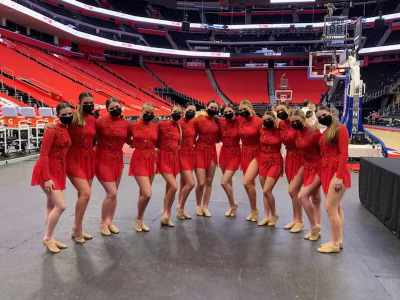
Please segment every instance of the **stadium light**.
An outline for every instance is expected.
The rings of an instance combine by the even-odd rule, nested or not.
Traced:
[[[271,4],[286,4],[299,3],[306,2],[310,3],[311,2],[315,2],[315,0],[270,0],[271,2]]]

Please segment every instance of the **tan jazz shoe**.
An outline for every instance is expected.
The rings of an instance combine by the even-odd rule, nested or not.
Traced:
[[[251,212],[246,218],[247,221],[256,222],[258,219],[259,212],[258,207],[256,211],[251,211]]]
[[[267,217],[265,218],[260,222],[259,221],[258,226],[266,226],[270,221],[271,220]]]
[[[304,239],[308,240],[311,236],[311,232],[307,234],[304,236]]]
[[[89,240],[93,238],[93,236],[89,234],[82,231],[82,235],[85,240]],[[74,238],[75,226],[74,224],[72,231],[71,238]]]
[[[190,215],[183,211],[183,216],[184,214],[185,219],[192,219],[192,217]]]
[[[276,215],[270,218],[270,223],[269,221],[268,226],[275,226],[278,219],[279,219],[279,215],[276,214]]]
[[[302,222],[296,222],[296,223],[290,230],[291,233],[297,233],[301,231],[304,227],[305,226],[305,222],[304,221]]]
[[[116,234],[118,234],[120,231],[119,230],[115,225],[111,224],[109,225],[108,226],[108,227],[111,233]]]
[[[69,247],[67,245],[57,241],[55,241],[55,246],[56,244],[57,248],[62,249],[66,249]]]
[[[168,221],[166,225],[169,227],[175,227],[175,225],[172,221],[168,219]]]
[[[100,224],[101,234],[105,236],[110,236],[111,234],[111,233],[107,224],[102,224],[101,226]]]
[[[83,233],[81,232],[73,232],[71,236],[75,241],[75,242],[80,244],[85,243],[85,238],[84,240]]]
[[[169,219],[168,217],[164,216],[163,216],[160,221],[162,227],[163,226],[167,226]]]
[[[320,245],[320,247],[324,247],[329,245],[332,243],[328,242],[326,243],[324,243]],[[339,248],[342,249],[343,249],[343,242],[339,242]]]
[[[284,226],[285,231],[286,230],[289,230],[293,228],[296,224],[296,223],[297,222],[293,221],[288,224]]]
[[[140,223],[142,223],[141,226],[143,231],[145,232],[149,232],[150,230],[151,229],[142,222]]]
[[[203,212],[202,208],[200,206],[196,206],[196,215],[199,216],[203,216],[204,215]]]
[[[135,216],[134,228],[136,232],[142,232],[143,226],[143,225],[142,221],[138,220]]]
[[[213,216],[212,215],[208,209],[209,208],[203,208],[203,210],[204,216],[209,217]]]
[[[321,226],[319,225],[316,226],[318,227],[311,232],[311,236],[309,238],[310,241],[315,241],[321,238]]]
[[[232,217],[236,217],[238,209],[238,204],[239,203],[235,202],[234,206],[231,210],[231,212],[230,216]]]
[[[43,246],[44,245],[45,245],[49,251],[53,253],[57,253],[60,252],[60,249],[56,246],[55,241],[48,241],[44,239],[42,239]]]
[[[186,218],[185,219],[184,211],[178,208],[177,213],[177,218],[181,220],[185,220]]]
[[[323,247],[322,246],[316,250],[319,252],[322,253],[339,253],[340,251],[340,247],[334,247],[331,243],[327,243],[329,244]]]
[[[232,212],[232,208],[230,208],[225,214],[226,217],[230,217]]]

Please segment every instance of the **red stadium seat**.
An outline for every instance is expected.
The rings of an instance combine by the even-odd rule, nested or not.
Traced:
[[[275,71],[275,86],[276,90],[280,90],[280,80],[283,74],[285,74],[285,78],[288,79],[288,90],[292,90],[292,103],[302,103],[306,99],[313,103],[320,103],[321,98],[321,94],[326,93],[329,88],[324,86],[324,80],[312,80],[308,79],[306,69],[297,70],[291,69],[283,70],[279,69]]]
[[[201,102],[206,103],[210,100],[215,100],[220,104],[224,102],[214,90],[208,77],[205,70],[192,70],[183,68],[159,65],[153,64],[149,64],[148,68],[164,81],[168,85],[175,90],[183,94],[191,97]]]
[[[267,71],[213,71],[213,74],[221,91],[234,103],[239,103],[243,100],[248,100],[254,103],[269,103],[268,90],[268,75]]]

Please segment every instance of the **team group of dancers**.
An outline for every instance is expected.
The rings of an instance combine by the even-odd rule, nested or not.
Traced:
[[[317,112],[305,113],[300,109],[291,110],[287,103],[281,102],[259,118],[256,114],[251,103],[245,100],[240,103],[238,113],[230,103],[220,107],[216,101],[210,100],[206,107],[207,115],[196,117],[196,106],[188,102],[184,108],[176,105],[172,107],[170,120],[153,123],[155,108],[152,103],[143,103],[141,119],[130,124],[122,115],[122,108],[119,99],[111,98],[106,101],[108,115],[97,119],[93,116],[94,100],[90,93],[84,92],[79,95],[79,106],[74,113],[68,103],[60,103],[56,109],[59,123],[47,127],[42,142],[40,157],[33,170],[32,185],[40,185],[47,196],[46,232],[42,242],[51,252],[56,253],[68,246],[55,240],[54,231],[58,221],[66,206],[62,193],[65,188],[67,175],[77,192],[78,196],[75,209],[75,220],[71,235],[77,244],[93,238],[83,231],[83,219],[91,194],[91,186],[95,175],[107,194],[102,203],[100,231],[102,235],[108,236],[119,233],[119,229],[112,223],[117,205],[118,189],[123,169],[123,147],[125,143],[134,148],[128,174],[134,177],[139,187],[137,214],[134,221],[134,230],[148,232],[149,228],[143,221],[146,208],[152,195],[152,183],[156,174],[161,174],[166,183],[163,214],[161,220],[161,226],[175,227],[170,215],[175,196],[178,192],[177,218],[181,220],[192,219],[185,209],[186,199],[195,187],[196,215],[211,217],[209,205],[214,175],[218,164],[223,172],[221,185],[226,193],[230,207],[224,216],[233,217],[237,216],[238,204],[234,198],[232,177],[240,168],[244,174],[243,183],[249,199],[251,211],[246,220],[252,222],[259,221],[255,180],[258,175],[263,191],[264,219],[259,222],[258,226],[275,226],[279,217],[276,208],[273,188],[285,172],[289,185],[288,191],[293,205],[293,220],[283,228],[293,233],[300,232],[305,225],[302,215],[303,207],[309,221],[311,231],[303,237],[311,242],[321,238],[321,205],[320,186],[326,196],[326,210],[330,221],[331,241],[318,248],[319,253],[338,253],[343,247],[342,233],[343,223],[342,197],[351,184],[349,171],[346,165],[348,153],[348,132],[327,107],[319,106]],[[216,146],[220,141],[222,145],[218,161]],[[286,149],[285,164],[281,153],[282,143]],[[322,134],[318,122],[326,127]],[[181,174],[179,186],[176,176]]]

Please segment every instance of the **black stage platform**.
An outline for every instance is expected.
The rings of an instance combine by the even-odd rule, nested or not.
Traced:
[[[392,158],[362,158],[360,165],[360,174],[359,191],[361,203],[375,215],[380,220],[394,232],[399,236],[400,234],[400,159]]]
[[[339,255],[329,255],[319,254],[315,251],[320,243],[303,240],[304,233],[292,234],[282,229],[289,220],[292,212],[285,177],[278,182],[275,191],[280,218],[276,228],[261,228],[244,220],[249,210],[247,199],[241,183],[242,176],[238,173],[234,178],[236,198],[240,204],[237,219],[226,218],[227,201],[219,182],[222,174],[217,170],[210,209],[213,215],[210,219],[194,216],[194,193],[190,195],[187,208],[193,216],[192,220],[176,221],[176,228],[161,228],[159,223],[162,206],[164,183],[160,176],[156,177],[153,196],[146,213],[146,222],[152,230],[148,233],[134,233],[133,228],[133,218],[136,212],[137,186],[132,178],[128,177],[126,166],[120,189],[120,194],[115,223],[121,230],[121,234],[103,238],[99,233],[100,207],[104,192],[98,182],[94,183],[93,194],[85,220],[85,230],[95,237],[83,245],[75,245],[70,238],[75,200],[75,192],[69,183],[66,193],[67,208],[56,230],[56,236],[60,241],[68,243],[69,248],[56,255],[49,254],[41,243],[44,232],[44,220],[45,200],[41,188],[28,186],[34,161],[27,161],[0,167],[0,234],[0,299],[184,299],[246,299],[250,300],[271,299],[361,299],[400,299],[400,242],[392,232],[360,204],[358,193],[358,174],[352,174],[353,187],[346,195],[343,203],[345,216],[344,249]],[[322,241],[329,240],[327,216],[323,212]],[[261,209],[261,195],[259,195],[259,206]]]

